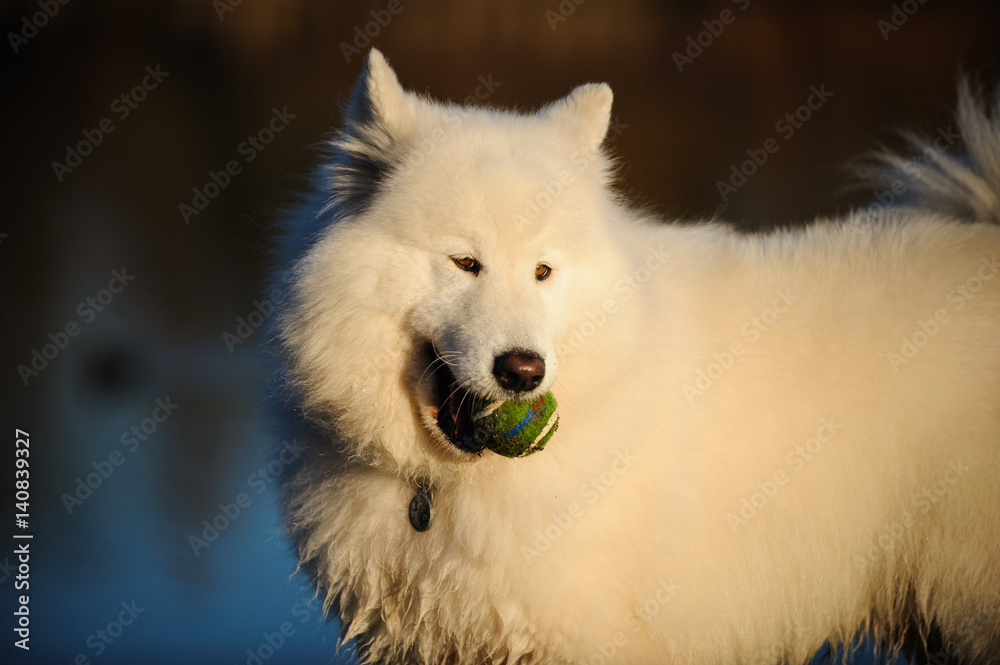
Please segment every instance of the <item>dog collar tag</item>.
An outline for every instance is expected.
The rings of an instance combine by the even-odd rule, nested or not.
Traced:
[[[417,492],[410,501],[409,508],[409,521],[416,532],[426,532],[430,527],[432,519],[432,498],[430,488],[428,484],[420,484]]]

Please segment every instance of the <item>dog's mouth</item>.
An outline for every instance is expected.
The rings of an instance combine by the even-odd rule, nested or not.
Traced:
[[[461,451],[469,453],[480,453],[485,446],[481,443],[477,443],[473,423],[473,395],[462,387],[443,359],[434,351],[433,369],[434,389],[438,403],[435,421],[436,426],[449,442]]]
[[[484,443],[477,442],[473,422],[475,404],[483,402],[473,392],[465,388],[430,341],[426,341],[419,349],[411,366],[413,385],[419,417],[431,440],[444,449],[452,452],[478,454],[485,448]]]

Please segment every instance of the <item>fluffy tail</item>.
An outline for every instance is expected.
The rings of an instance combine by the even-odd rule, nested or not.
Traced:
[[[909,157],[886,151],[875,155],[876,166],[862,170],[872,183],[887,189],[878,197],[892,199],[891,207],[914,207],[970,221],[1000,223],[1000,86],[996,91],[991,105],[978,90],[973,90],[968,81],[964,79],[959,85],[955,127],[939,128],[937,134],[930,138],[907,134],[908,141],[917,154]]]

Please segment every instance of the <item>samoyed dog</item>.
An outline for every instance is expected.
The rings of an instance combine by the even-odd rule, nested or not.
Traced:
[[[290,215],[276,281],[286,293],[275,329],[282,407],[303,449],[281,485],[285,525],[301,563],[365,664],[665,664],[713,665],[802,663],[828,643],[850,645],[860,634],[940,663],[1000,664],[1000,114],[962,86],[956,126],[965,148],[917,143],[924,157],[883,156],[881,179],[901,203],[768,234],[743,235],[715,220],[684,224],[656,219],[627,205],[613,187],[613,165],[603,150],[613,98],[607,84],[582,85],[561,100],[529,114],[440,103],[404,90],[380,52],[371,51],[348,107],[344,128],[327,143],[313,190]],[[473,397],[500,401],[535,397],[551,391],[558,401],[558,428],[543,450],[520,459],[501,456],[467,438]]]

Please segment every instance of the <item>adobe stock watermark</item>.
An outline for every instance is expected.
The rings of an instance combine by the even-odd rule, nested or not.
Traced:
[[[775,663],[783,663],[787,661],[787,656],[789,652],[789,644],[783,639],[779,639],[768,645],[759,659],[750,662],[750,665],[772,665]],[[789,635],[801,635],[806,633],[808,629],[804,626],[796,621],[792,621],[785,629]]]
[[[201,188],[195,187],[191,189],[193,194],[190,204],[181,202],[178,206],[178,210],[186,225],[207,208],[211,201],[218,197],[223,190],[230,185],[234,177],[242,173],[243,166],[252,163],[264,149],[274,141],[276,136],[285,129],[296,116],[288,111],[286,105],[280,110],[274,106],[270,120],[255,133],[247,136],[236,148],[237,154],[243,158],[242,163],[237,159],[230,159],[219,172],[209,170],[207,182]]]
[[[580,487],[578,493],[586,501],[571,501],[563,512],[552,513],[550,522],[544,529],[536,531],[532,546],[521,545],[521,553],[527,563],[551,549],[554,542],[563,536],[585,513],[588,507],[596,503],[638,460],[626,449],[617,451],[613,460],[607,469],[592,477]]]
[[[608,640],[603,641],[597,648],[597,652],[584,662],[588,665],[609,665],[616,663],[619,650],[627,646],[632,638],[630,636],[645,630],[650,630],[656,617],[665,605],[670,602],[683,587],[672,580],[660,578],[657,587],[651,591],[649,597],[631,610],[622,621],[623,627],[612,631]]]
[[[17,566],[11,563],[10,557],[5,557],[1,563],[0,561],[0,585],[5,584],[17,571]]]
[[[227,14],[234,12],[236,8],[242,4],[243,0],[213,0],[212,6],[216,13],[217,17],[220,22],[224,22]]]
[[[413,346],[399,338],[394,338],[392,343],[384,347],[378,355],[365,357],[362,368],[357,376],[368,377],[377,375],[395,374],[413,354]]]
[[[815,435],[806,439],[804,443],[788,450],[784,458],[786,468],[778,468],[769,479],[756,483],[758,490],[740,500],[740,508],[736,513],[730,512],[726,514],[726,520],[733,533],[737,533],[741,527],[745,526],[761,512],[765,505],[777,495],[782,487],[789,485],[797,474],[822,452],[824,445],[830,443],[838,432],[846,426],[842,423],[838,423],[833,416],[821,420]]]
[[[493,79],[493,73],[488,73],[485,78],[481,75],[477,77],[477,84],[473,91],[463,101],[464,104],[471,105],[487,100],[503,83]]]
[[[362,25],[354,26],[354,40],[350,43],[342,41],[339,46],[345,61],[349,64],[354,56],[362,55],[372,44],[372,40],[378,37],[382,30],[386,28],[396,16],[400,14],[405,8],[402,0],[389,0],[383,9],[369,11],[372,19]],[[413,0],[406,0],[408,4]]]
[[[916,322],[915,329],[911,334],[902,337],[898,352],[887,352],[886,358],[894,372],[898,373],[901,366],[908,364],[951,322],[951,314],[946,308],[938,308],[930,317]],[[992,280],[1000,269],[997,255],[993,254],[991,258],[981,258],[977,272],[964,282],[953,287],[945,296],[946,302],[953,306],[951,312],[960,312],[968,302],[975,298],[988,282]]]
[[[292,621],[286,620],[281,623],[275,631],[261,633],[263,640],[254,647],[246,648],[246,654],[245,665],[262,665],[273,657],[297,632],[296,626]],[[291,608],[290,613],[300,625],[307,623],[312,617],[322,614],[322,602],[319,597],[315,596],[300,599]]]
[[[219,512],[211,518],[202,520],[200,534],[190,534],[187,539],[195,557],[199,557],[202,551],[207,548],[214,542],[253,504],[254,495],[260,496],[278,479],[285,468],[296,460],[305,449],[305,444],[293,438],[291,442],[283,441],[277,455],[266,464],[261,466],[246,478],[246,487],[254,492],[242,491],[236,494],[232,502],[218,504]]]
[[[884,523],[879,531],[873,538],[869,547],[863,552],[851,558],[854,566],[862,570],[878,562],[888,553],[895,549],[902,539],[918,522],[918,517],[928,515],[947,495],[950,491],[971,469],[959,458],[949,460],[944,470],[933,483],[917,489],[911,496],[909,504],[895,520]]]
[[[941,159],[962,136],[950,124],[947,128],[939,127],[933,141],[924,147],[920,153],[904,161],[898,168],[908,179],[897,178],[891,181],[886,189],[879,191],[873,191],[874,200],[863,209],[850,217],[846,225],[848,233],[852,233],[864,228],[870,227],[872,221],[897,204],[909,190],[911,183],[920,179],[924,173]]]
[[[544,16],[548,23],[550,30],[554,31],[558,28],[559,24],[565,22],[570,16],[574,14],[578,7],[584,4],[587,0],[560,0],[555,10],[549,9],[545,11]]]
[[[93,470],[84,477],[77,477],[72,494],[64,492],[60,497],[68,515],[72,515],[75,509],[79,508],[88,499],[127,461],[126,455],[120,449],[115,449],[104,459],[91,462]],[[123,432],[119,439],[122,447],[129,454],[135,453],[180,406],[172,402],[169,395],[164,398],[156,398],[150,415]]]
[[[20,30],[16,32],[8,32],[7,39],[14,53],[18,54],[21,48],[37,35],[59,12],[62,6],[69,4],[70,0],[39,0],[37,4],[39,11],[23,16],[20,23]]]
[[[234,332],[225,331],[222,335],[222,339],[230,354],[235,353],[236,347],[243,344],[264,324],[276,307],[283,303],[284,295],[280,289],[275,288],[270,291],[267,298],[262,301],[258,300],[253,301],[254,308],[245,316],[237,316]]]
[[[138,606],[136,599],[129,601],[122,601],[120,605],[122,609],[118,612],[116,617],[87,637],[85,644],[92,652],[92,657],[100,657],[108,650],[110,646],[124,634],[127,628],[133,624],[146,609]],[[91,662],[87,653],[81,652],[76,655],[72,662],[79,665],[87,665]]]
[[[50,331],[47,336],[49,342],[42,345],[41,350],[36,347],[31,350],[31,360],[16,366],[18,374],[25,386],[49,366],[69,344],[71,338],[78,336],[82,331],[84,326],[90,323],[111,304],[116,295],[120,294],[135,277],[124,268],[111,270],[111,277],[106,288],[80,302],[75,311],[82,320],[82,325],[76,319],[71,319],[55,333]]]
[[[745,151],[749,158],[739,164],[731,164],[729,177],[726,181],[718,180],[716,184],[717,190],[723,202],[727,201],[730,196],[735,193],[768,162],[769,158],[780,150],[781,144],[776,137],[768,137],[759,148],[749,148]],[[813,85],[809,87],[810,94],[803,103],[777,120],[774,125],[774,129],[784,141],[788,141],[812,118],[814,113],[824,106],[834,93],[826,89],[825,83],[818,86]]]
[[[583,172],[588,166],[601,157],[601,150],[594,151],[578,150],[570,155],[569,163],[575,170],[563,169],[551,179],[541,182],[536,193],[527,200],[519,213],[514,216],[514,222],[516,227],[519,232],[526,226],[534,222],[561,197],[567,186],[574,182],[575,175]],[[609,146],[615,142],[621,134],[629,125],[621,122],[616,114],[612,120],[604,144]]]
[[[684,384],[682,391],[689,404],[693,405],[696,397],[702,397],[724,373],[733,367],[737,359],[746,353],[746,345],[755,344],[800,297],[787,288],[776,290],[776,296],[770,306],[748,319],[740,328],[742,338],[734,341],[723,350],[712,353],[712,359],[704,369],[698,369],[693,382]]]
[[[954,638],[961,639],[967,643],[974,643],[977,635],[985,631],[993,629],[998,623],[1000,616],[1000,595],[995,594],[992,599],[978,609],[975,614],[968,616],[960,621],[956,629],[950,633]],[[928,657],[928,662],[932,665],[951,665],[958,662],[957,656],[961,655],[956,641],[948,641],[942,650]]]
[[[463,125],[463,118],[461,114],[453,111],[446,111],[443,123],[439,123],[428,135],[415,142],[411,150],[407,153],[405,162],[397,173],[403,174],[422,165],[427,158],[436,152],[437,148],[444,143],[448,135],[446,128],[454,130]],[[491,72],[485,78],[481,75],[477,76],[477,85],[464,101],[468,104],[486,101],[503,83],[494,80]]]
[[[907,23],[911,16],[913,16],[927,0],[904,0],[900,3],[892,3],[891,10],[888,19],[881,18],[876,21],[876,26],[879,30],[884,41],[888,41],[890,36]]]
[[[613,290],[617,297],[604,299],[599,307],[586,311],[586,319],[571,327],[567,334],[557,342],[556,349],[557,356],[566,356],[576,353],[615,315],[619,312],[619,308],[633,297],[652,278],[653,274],[664,266],[669,257],[669,253],[662,242],[659,246],[648,248],[646,256],[642,263],[618,280],[613,286]]]
[[[674,51],[671,57],[679,73],[683,73],[684,67],[693,63],[699,57],[720,37],[727,26],[734,23],[738,14],[728,7],[720,11],[718,18],[702,20],[702,24],[705,29],[692,36],[687,37],[684,52]],[[750,6],[750,0],[731,0],[738,8],[741,13]]]
[[[73,145],[67,144],[63,163],[57,160],[50,162],[53,172],[58,182],[62,183],[65,177],[70,174],[83,163],[84,158],[90,156],[106,137],[118,128],[111,117],[103,117],[94,129],[81,129],[82,138]],[[146,74],[139,83],[120,95],[111,102],[109,110],[120,121],[126,120],[150,94],[169,76],[170,72],[162,71],[158,63],[155,67],[149,66],[145,68]]]

